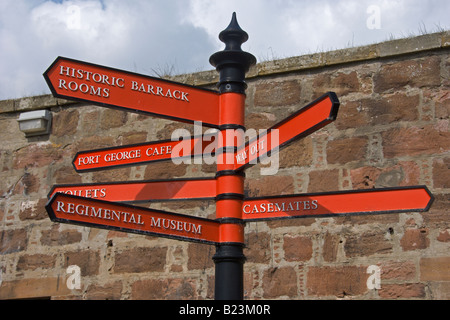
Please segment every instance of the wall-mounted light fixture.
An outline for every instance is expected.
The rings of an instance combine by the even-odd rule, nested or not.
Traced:
[[[33,111],[21,113],[18,120],[20,130],[25,133],[25,137],[30,137],[49,134],[51,129],[51,122],[52,118],[50,110],[39,110],[37,111]]]

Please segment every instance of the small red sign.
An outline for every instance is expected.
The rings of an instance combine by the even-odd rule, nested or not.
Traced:
[[[272,127],[264,134],[260,135],[253,140],[248,142],[244,147],[239,149],[235,154],[235,170],[239,170],[250,164],[255,164],[257,159],[274,151],[275,148],[283,148],[293,141],[311,134],[316,131],[335,120],[337,115],[338,109],[340,104],[335,92],[329,92],[301,109],[282,121]]]
[[[416,187],[392,188],[348,191],[308,194],[246,199],[243,204],[242,209],[242,219],[249,221],[253,221],[310,217],[317,217],[345,215],[392,213],[423,211],[427,211],[433,202],[433,196],[425,186],[418,186]]]
[[[202,199],[214,199],[216,195],[216,180],[207,178],[203,179],[182,179],[134,182],[119,182],[99,184],[83,184],[61,185],[54,185],[47,198],[51,198],[55,193],[62,193],[82,197],[98,199],[107,201],[126,202],[139,202],[175,200]]]
[[[210,136],[204,137],[200,136],[196,137],[192,137],[178,141],[167,140],[147,143],[100,149],[78,152],[73,159],[73,165],[76,171],[80,172],[125,166],[142,164],[161,161],[165,161],[185,158],[198,156],[202,156],[207,147],[210,153],[215,150],[214,147],[215,140]],[[208,146],[213,145],[213,147]]]
[[[55,222],[66,223],[126,232],[158,236],[187,241],[215,244],[219,242],[219,229],[220,223],[216,221],[157,210],[87,198],[79,197],[60,193],[56,193],[45,206],[51,220]]]
[[[58,57],[43,75],[55,97],[86,102],[106,107],[121,108],[128,110],[171,119],[184,122],[202,121],[204,126],[219,127],[219,96],[217,92],[161,79],[79,61],[62,57]]]

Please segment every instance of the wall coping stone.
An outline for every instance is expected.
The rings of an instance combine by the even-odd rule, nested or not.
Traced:
[[[450,30],[447,31],[400,39],[392,40],[375,44],[304,55],[269,61],[265,61],[253,66],[247,74],[246,78],[250,79],[258,77],[275,75],[284,73],[295,72],[357,62],[374,60],[435,50],[446,49],[450,47]],[[68,106],[78,102],[56,98],[50,94],[42,95],[0,101],[0,113],[7,113],[22,112],[57,107]],[[214,86],[218,81],[218,73],[214,70],[205,71],[185,74],[167,77],[167,79],[178,82],[196,86]]]

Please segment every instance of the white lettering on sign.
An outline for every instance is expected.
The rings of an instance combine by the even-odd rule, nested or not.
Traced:
[[[107,154],[104,156],[104,160],[107,162],[119,161],[123,160],[136,159],[141,157],[141,151],[139,150],[132,150],[130,151],[126,151],[113,153]]]
[[[313,200],[311,201],[299,201],[283,202],[277,203],[269,202],[251,205],[247,204],[243,206],[243,213],[248,214],[268,213],[279,212],[301,211],[304,210],[314,210],[318,208],[318,200]]]
[[[77,69],[61,65],[59,75],[84,81],[80,83],[76,81],[71,81],[64,79],[59,79],[59,83],[58,88],[75,92],[79,91],[82,93],[105,98],[109,98],[110,94],[110,89],[104,86],[124,88],[125,82],[123,78],[118,78],[99,73],[95,73],[90,71],[86,71],[82,69]]]
[[[149,157],[163,155],[171,154],[172,152],[172,146],[160,146],[158,147],[151,147],[146,150],[146,155]]]
[[[237,164],[243,164],[247,163],[252,164],[260,163],[264,165],[261,169],[261,175],[273,175],[277,173],[279,168],[279,158],[278,154],[280,142],[278,129],[270,129],[270,131],[265,130],[259,130],[259,138],[255,141],[252,140],[256,137],[256,130],[250,129],[245,132],[245,135],[249,137],[249,141],[253,141],[246,147],[235,154],[235,160]]]
[[[237,163],[245,161],[251,154],[251,156],[258,155],[258,156],[262,153],[267,150],[267,136],[264,136],[254,143],[250,144],[248,150],[244,150],[241,152],[236,154],[236,159]],[[258,157],[252,157],[252,160],[249,162],[253,164],[257,163],[257,161]],[[266,130],[262,131],[266,133]]]
[[[83,165],[96,164],[100,163],[98,161],[100,156],[98,155],[95,156],[79,157],[78,162],[78,166]]]
[[[66,80],[62,79],[59,79],[59,88],[62,89],[68,90],[69,89],[74,92],[79,91],[85,94],[95,95],[101,97],[108,98],[110,93],[109,89],[107,88],[97,87],[92,85],[88,85],[85,83],[78,84],[78,83],[74,81],[68,82],[68,84],[66,84]]]
[[[61,65],[59,74],[69,77],[87,81],[92,82],[98,83],[105,84],[109,86],[124,88],[125,82],[123,78],[110,77],[106,75],[83,70],[81,69],[77,69],[69,67],[65,67]]]
[[[134,224],[139,225],[144,225],[141,215],[136,215],[133,213],[118,211],[107,209],[100,207],[86,206],[82,204],[66,203],[61,201],[57,201],[57,207],[56,211],[65,213],[70,214],[77,214],[81,216],[86,216],[90,217],[94,219],[99,219],[115,221]]]
[[[155,219],[153,216],[151,219],[151,227],[167,229],[183,232],[197,234],[201,234],[202,232],[202,225],[199,224],[197,225],[193,223],[180,221],[169,219],[159,218]]]
[[[241,152],[236,155],[236,161],[238,162],[242,162],[246,160],[248,156],[247,154],[247,150],[246,152],[245,150]]]
[[[132,81],[132,83],[131,90],[140,92],[150,94],[157,96],[173,99],[181,101],[189,102],[188,95],[188,93],[177,90],[173,90],[160,87],[149,84],[143,83],[139,83],[135,81]]]
[[[262,141],[258,141],[258,143],[251,146],[250,149],[250,153],[251,155],[255,155],[258,152],[262,150],[265,150],[264,146],[266,142],[265,140],[260,140]]]
[[[89,189],[75,190],[77,189],[72,190],[68,190],[63,192],[65,194],[73,195],[88,198],[102,198],[106,197],[106,191],[108,191],[104,188],[100,189]]]

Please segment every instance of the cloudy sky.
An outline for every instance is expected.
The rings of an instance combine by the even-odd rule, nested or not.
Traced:
[[[126,0],[0,0],[0,100],[51,93],[41,75],[57,56],[61,56],[149,75],[186,73],[213,69],[208,62],[210,55],[224,48],[217,35],[229,24],[233,10],[237,12],[238,22],[251,38],[242,48],[255,55],[259,61],[270,60],[379,42],[394,38],[399,38],[450,29],[450,0]]]

